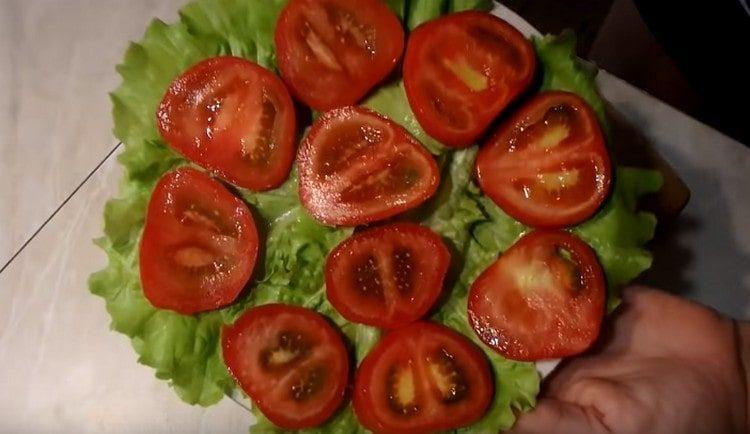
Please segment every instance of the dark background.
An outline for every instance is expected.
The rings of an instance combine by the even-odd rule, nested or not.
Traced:
[[[501,2],[518,13],[543,33],[556,33],[566,28],[574,29],[578,36],[578,54],[593,61],[603,68],[682,111],[706,123],[745,144],[750,146],[750,66],[750,17],[738,0],[686,1],[658,0],[505,0]]]

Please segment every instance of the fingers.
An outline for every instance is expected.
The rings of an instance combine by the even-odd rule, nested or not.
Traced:
[[[611,316],[605,319],[601,336],[593,352],[597,354],[621,355],[628,354],[665,357],[685,354],[704,359],[714,358],[716,352],[725,348],[717,348],[717,342],[722,345],[731,332],[731,322],[714,311],[699,304],[665,292],[642,286],[632,286],[624,289],[622,293],[623,301],[619,309]]]
[[[520,415],[516,423],[510,433],[517,434],[546,433],[552,432],[569,433],[604,433],[608,432],[593,410],[568,403],[552,398],[547,398],[539,401],[535,409],[528,413]]]
[[[623,292],[625,309],[623,317],[624,329],[630,336],[629,349],[642,354],[657,356],[678,355],[707,360],[714,360],[728,349],[727,345],[731,343],[733,334],[731,321],[723,317],[713,310],[691,301],[664,292],[642,287],[632,287]]]

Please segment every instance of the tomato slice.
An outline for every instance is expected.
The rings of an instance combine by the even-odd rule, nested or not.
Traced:
[[[278,304],[268,304],[248,310],[231,326],[225,328],[222,335],[223,357],[230,371],[241,387],[270,421],[282,428],[292,430],[314,427],[326,421],[342,403],[349,374],[348,354],[340,336],[324,318],[311,310],[294,306]]]
[[[191,314],[224,306],[234,301],[251,277],[258,253],[258,235],[252,215],[245,203],[230,193],[223,185],[198,170],[187,168],[181,168],[165,174],[158,182],[149,202],[139,253],[140,276],[144,294],[151,304],[158,308],[173,310],[183,314]]]
[[[355,234],[337,246],[328,257],[326,265],[326,288],[329,301],[349,321],[385,328],[393,328],[413,322],[425,315],[439,296],[450,261],[450,253],[440,237],[428,228],[412,223],[396,223],[370,229]]]
[[[252,62],[234,57],[214,57],[198,63],[172,82],[158,109],[157,124],[162,137],[174,149],[192,161],[212,171],[233,184],[253,190],[266,190],[278,186],[288,177],[295,152],[296,128],[296,115],[292,100],[282,81],[271,72]]]
[[[359,107],[346,107],[326,112],[316,120],[300,147],[298,161],[301,202],[311,215],[325,224],[354,226],[388,218],[417,206],[434,194],[439,184],[439,170],[432,156],[401,126],[369,110]]]
[[[605,283],[603,272],[592,249],[577,237],[562,231],[535,231],[521,238],[477,278],[470,290],[468,307],[469,321],[480,339],[506,358],[525,361],[560,358],[580,353],[588,348],[597,338],[604,313]]]
[[[277,58],[282,77],[297,98],[314,109],[321,111],[355,104],[390,73],[396,65],[402,53],[404,44],[404,32],[397,16],[381,0],[291,0],[282,11],[278,20],[275,35]]]
[[[555,228],[574,225],[587,219],[596,212],[608,195],[612,178],[610,158],[595,115],[589,106],[579,97],[572,93],[555,91],[541,93],[532,99],[514,114],[481,149],[477,157],[476,170],[480,187],[494,202],[510,215],[525,224],[536,227]]]
[[[508,23],[490,14],[472,11],[448,15],[420,26],[413,31],[408,41],[404,61],[404,83],[408,99],[418,121],[428,134],[446,145],[454,147],[466,147],[476,141],[503,109],[529,86],[533,79],[536,66],[535,52],[524,36]]]
[[[353,406],[360,423],[367,428],[377,433],[424,433],[444,431],[466,426],[482,417],[492,399],[494,389],[488,364],[481,350],[465,337],[446,327],[428,322],[418,322],[387,333],[361,363],[356,376]]]

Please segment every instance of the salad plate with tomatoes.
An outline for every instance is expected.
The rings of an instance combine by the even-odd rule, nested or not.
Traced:
[[[115,133],[125,146],[118,159],[125,170],[120,193],[104,207],[105,233],[97,242],[108,256],[109,265],[89,278],[91,292],[103,298],[115,329],[131,338],[140,363],[153,367],[185,403],[209,406],[228,396],[248,399],[255,419],[250,432],[495,432],[512,427],[517,413],[533,409],[542,379],[537,366],[585,352],[597,339],[602,324],[619,303],[618,288],[651,266],[652,255],[644,246],[654,235],[656,216],[638,208],[639,198],[659,190],[663,179],[658,171],[620,165],[614,153],[608,117],[594,80],[597,69],[576,57],[573,33],[529,37],[490,11],[493,3],[481,0],[195,0],[182,7],[177,23],[152,22],[141,40],[130,45],[119,67],[122,83],[112,94]]]

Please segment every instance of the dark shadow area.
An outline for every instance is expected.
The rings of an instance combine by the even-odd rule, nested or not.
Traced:
[[[558,33],[565,29],[571,29],[575,31],[577,36],[577,48],[579,53],[587,53],[593,43],[604,20],[614,0],[554,0],[541,2],[532,0],[502,0],[502,4],[517,13],[543,33]]]
[[[681,214],[690,200],[690,189],[671,164],[655,151],[653,146],[638,128],[628,121],[612,107],[608,105],[607,112],[611,130],[613,157],[617,165],[647,168],[658,170],[662,175],[664,183],[660,192],[643,198],[639,204],[641,208],[652,212],[657,216],[658,224],[654,239],[648,246],[654,253],[654,262],[651,268],[638,278],[635,282],[647,284],[675,292],[686,292],[692,290],[692,283],[684,275],[683,271],[691,265],[692,255],[688,248],[680,244],[680,239],[686,234],[699,229],[699,222],[687,215]]]
[[[564,29],[573,29],[578,36],[577,47],[579,55],[593,61],[606,70],[668,103],[750,146],[750,123],[746,122],[746,111],[735,109],[739,101],[746,101],[750,95],[750,86],[747,79],[749,68],[740,54],[742,44],[731,41],[747,41],[750,36],[750,11],[745,11],[740,0],[716,0],[712,2],[697,2],[633,0],[505,0],[501,3],[517,13],[542,33],[558,33]],[[718,59],[720,67],[695,53],[712,53],[712,59]]]
[[[663,180],[662,188],[658,193],[644,197],[639,204],[641,208],[654,213],[662,226],[672,224],[678,217],[690,200],[691,194],[690,189],[671,164],[665,160],[643,134],[640,129],[643,125],[635,125],[627,120],[610,105],[605,102],[611,138],[609,145],[612,152],[614,164],[621,166],[637,167],[657,170],[662,174]]]
[[[654,253],[654,262],[652,268],[637,279],[638,283],[650,285],[691,298],[734,317],[743,318],[750,302],[750,289],[748,285],[750,270],[750,252],[744,250],[737,242],[730,214],[730,204],[747,198],[730,197],[716,172],[722,168],[711,167],[709,162],[702,166],[682,157],[679,152],[671,152],[668,166],[678,178],[689,181],[690,203],[677,215],[673,211],[681,208],[669,202],[676,193],[669,174],[665,175],[665,191],[661,194],[669,196],[648,204],[648,208],[656,213],[659,219],[656,235],[650,246]],[[640,119],[633,122],[643,131],[649,131],[649,119]],[[663,166],[656,166],[664,173]]]
[[[683,271],[689,267],[693,261],[693,256],[688,248],[680,243],[681,239],[693,232],[700,230],[698,222],[695,218],[688,215],[683,215],[675,220],[664,224],[659,224],[653,241],[648,245],[654,256],[654,261],[651,268],[638,277],[634,283],[652,286],[663,289],[676,294],[685,294],[695,291],[694,283],[685,276]]]

